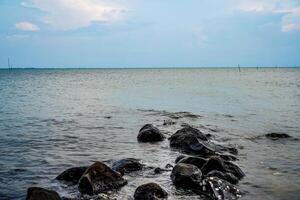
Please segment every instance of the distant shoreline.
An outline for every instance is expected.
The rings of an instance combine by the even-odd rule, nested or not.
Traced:
[[[65,67],[59,68],[61,67],[56,67],[48,68],[50,67],[45,68],[39,67],[23,67],[25,68],[19,67],[13,68],[9,68],[5,67],[7,68],[0,68],[0,70],[72,70],[76,69],[81,70],[127,70],[131,69],[138,70],[152,69],[156,70],[163,69],[238,69],[238,67],[138,67],[122,67],[124,68],[118,67],[110,67],[112,68],[104,67],[86,67],[88,68],[80,67],[74,67],[68,68],[70,67]],[[240,67],[240,69],[296,69],[300,68],[300,66],[290,67],[271,67],[265,66],[267,67]]]

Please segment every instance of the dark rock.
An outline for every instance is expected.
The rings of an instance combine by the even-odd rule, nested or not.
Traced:
[[[203,165],[207,162],[207,159],[202,158],[198,157],[194,157],[189,156],[185,157],[179,160],[177,163],[191,164],[194,165],[200,169],[204,166]]]
[[[140,186],[135,190],[134,197],[135,200],[155,200],[165,198],[168,196],[167,192],[157,184],[155,183],[148,183]]]
[[[158,167],[154,169],[154,173],[157,174],[161,174],[164,170]]]
[[[215,151],[215,145],[209,142],[205,135],[200,131],[196,129],[189,126],[183,128],[179,130],[169,138],[170,142],[170,146],[174,148],[177,148],[187,153],[197,154],[198,155],[207,156],[214,155]]]
[[[219,157],[211,157],[203,166],[201,169],[202,173],[206,175],[210,172],[214,170],[219,171],[225,173],[230,173],[232,174],[239,179],[243,178],[245,175],[241,169],[239,167],[232,163],[227,161],[225,161]]]
[[[165,138],[165,136],[160,132],[158,128],[155,127],[151,124],[146,124],[145,126],[141,128],[137,137],[138,142],[156,142],[163,141]]]
[[[211,198],[211,199],[222,200],[232,200],[240,198],[242,195],[241,191],[231,184],[224,180],[220,179],[217,177],[208,177],[202,181],[201,185],[202,185],[201,189],[203,194],[205,194]]]
[[[26,200],[61,200],[61,199],[57,192],[41,188],[37,187],[32,187],[27,189],[27,195]]]
[[[87,167],[72,167],[74,168],[70,168],[66,170],[56,177],[57,180],[68,182],[75,184],[77,184],[79,180],[85,171],[86,171]]]
[[[130,158],[125,158],[127,159],[122,159],[113,163],[112,168],[112,169],[121,173],[127,173],[140,170],[144,167],[143,166],[139,161],[138,159]]]
[[[210,171],[207,175],[207,177],[217,177],[221,179],[225,180],[232,184],[237,184],[239,180],[237,180],[239,179],[232,174],[230,173],[224,173],[219,171],[213,170],[214,171]]]
[[[91,195],[96,194],[107,191],[117,189],[127,184],[127,181],[123,178],[121,174],[116,172],[104,164],[100,162],[96,162],[88,168],[82,176],[79,181],[79,185],[78,187],[81,194],[86,194]]]
[[[167,168],[173,168],[173,165],[172,165],[168,163],[169,164],[166,164],[165,168],[169,169]]]
[[[171,173],[171,179],[174,185],[176,186],[190,189],[199,187],[201,182],[202,174],[200,170],[200,169],[195,166],[190,164],[189,164],[180,163],[176,164]]]
[[[175,163],[177,163],[182,159],[186,157],[187,156],[181,155],[177,156],[177,158],[175,159]]]
[[[272,132],[274,133],[269,133],[265,135],[266,137],[271,139],[276,140],[286,138],[290,138],[291,136],[285,133],[278,133]]]
[[[234,155],[223,154],[219,154],[216,156],[218,156],[227,161],[234,161],[238,160],[237,157],[233,156]]]

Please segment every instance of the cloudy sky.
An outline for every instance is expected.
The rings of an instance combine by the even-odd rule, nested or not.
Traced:
[[[300,66],[300,0],[190,0],[186,1],[178,0],[0,0],[0,66],[7,67],[7,56],[15,67],[185,67],[215,67],[235,66],[239,64],[243,66]]]

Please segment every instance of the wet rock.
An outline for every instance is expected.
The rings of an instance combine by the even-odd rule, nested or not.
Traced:
[[[210,171],[207,175],[207,177],[217,177],[221,179],[225,180],[230,183],[233,184],[237,184],[239,180],[237,180],[239,179],[232,174],[230,173],[224,173],[219,171],[213,170],[214,171]]]
[[[175,163],[177,163],[182,159],[186,157],[187,156],[181,155],[177,156],[177,157],[175,161]]]
[[[201,182],[202,174],[200,170],[200,169],[195,166],[190,164],[189,164],[180,163],[176,164],[171,173],[171,179],[174,185],[176,186],[190,189],[199,187]]]
[[[168,164],[166,164],[165,168],[170,169],[168,168],[173,168],[173,164],[172,166],[169,162]]]
[[[155,127],[151,124],[146,124],[145,126],[141,128],[137,137],[138,142],[156,142],[163,141],[165,138],[165,136],[160,132],[158,128]]]
[[[127,182],[122,176],[120,173],[116,172],[104,164],[100,162],[96,162],[88,168],[82,176],[79,181],[79,185],[78,187],[81,194],[85,194],[92,195],[111,190],[117,189],[127,184]]]
[[[28,188],[26,200],[61,200],[61,199],[57,192],[49,190],[42,188],[36,187],[35,187]]]
[[[114,170],[121,173],[127,173],[140,170],[144,167],[143,166],[139,161],[138,159],[130,158],[125,158],[127,159],[122,159],[113,163],[112,168]]]
[[[232,174],[239,179],[243,178],[245,175],[241,169],[236,165],[230,162],[226,161],[225,161],[219,157],[211,157],[203,166],[201,169],[202,173],[206,175],[210,172],[214,170],[219,171],[225,173],[230,173]]]
[[[186,156],[188,157],[185,157],[179,160],[177,163],[191,164],[194,165],[200,169],[201,169],[206,162],[207,162],[207,159],[202,158],[198,157]]]
[[[154,169],[154,173],[156,174],[160,174],[163,173],[164,169],[158,167]]]
[[[215,145],[209,142],[205,135],[200,131],[197,129],[190,127],[185,127],[179,130],[169,138],[170,142],[170,146],[174,148],[177,148],[183,151],[183,152],[195,154],[205,156],[205,157],[216,154],[215,153]]]
[[[135,200],[155,200],[165,198],[168,196],[168,193],[159,185],[155,183],[148,183],[140,186],[135,190],[134,197]]]
[[[211,199],[222,200],[234,200],[240,198],[242,195],[241,191],[231,184],[224,180],[220,179],[217,177],[209,177],[205,179],[204,179],[201,184],[202,185],[201,189],[203,194],[205,194],[211,198]]]
[[[73,184],[77,184],[79,180],[85,171],[86,171],[87,167],[72,167],[74,168],[70,168],[66,170],[56,177],[56,179],[62,181],[69,182]]]
[[[232,155],[224,154],[218,154],[218,156],[227,161],[234,161],[238,160],[238,158]]]
[[[265,135],[266,137],[270,139],[275,140],[286,138],[290,138],[291,136],[285,133],[278,133],[272,132],[274,133],[269,133]]]

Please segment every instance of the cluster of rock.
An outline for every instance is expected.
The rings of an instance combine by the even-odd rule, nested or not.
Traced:
[[[236,160],[237,150],[231,147],[226,147],[214,144],[207,136],[197,129],[188,126],[179,130],[169,138],[171,148],[177,149],[181,152],[192,155],[187,156],[181,155],[175,160],[175,166],[169,165],[165,169],[157,168],[153,172],[160,173],[165,170],[172,169],[170,177],[175,186],[185,189],[192,190],[198,194],[203,195],[212,199],[236,199],[241,196],[241,192],[234,186],[239,180],[245,176],[241,169],[231,161]],[[123,175],[134,171],[142,170],[144,166],[137,159],[129,158],[117,161],[110,167],[101,162],[96,162],[90,166],[76,167],[68,169],[60,174],[56,179],[65,182],[78,185],[78,189],[81,195],[87,195],[91,196],[101,194],[109,191],[116,190],[126,185],[127,181]],[[156,183],[148,183],[138,187],[134,194],[134,200],[151,200],[167,198],[168,194],[161,186]],[[140,129],[137,139],[140,142],[157,142],[162,141],[166,138],[159,129],[149,123]],[[40,188],[29,188],[26,200],[34,200],[38,199],[53,200],[59,200],[61,199],[56,192]]]

